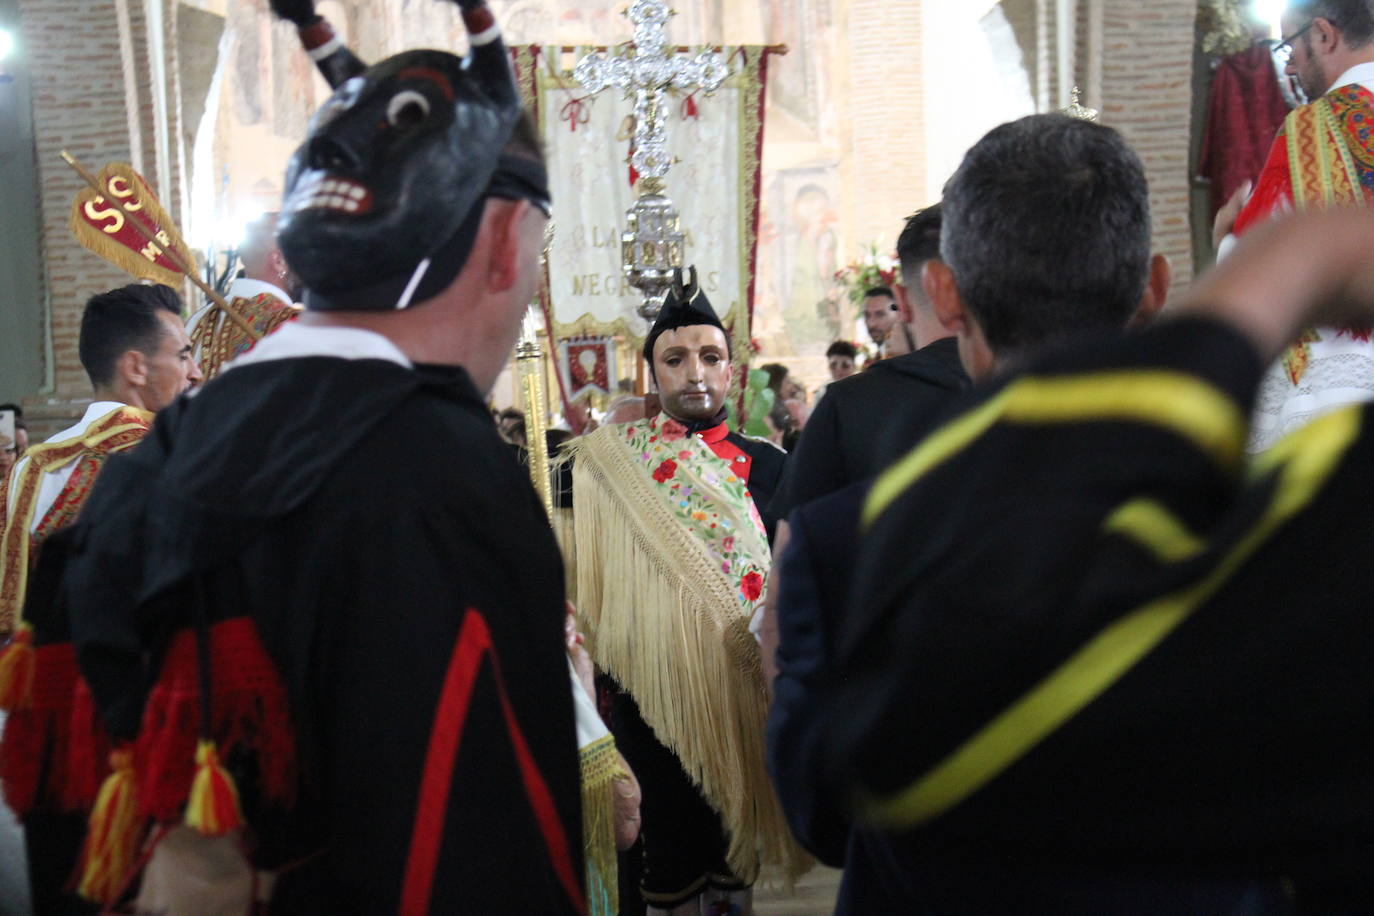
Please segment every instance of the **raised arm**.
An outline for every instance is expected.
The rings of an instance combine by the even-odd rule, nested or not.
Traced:
[[[1219,318],[1240,330],[1266,360],[1276,357],[1305,325],[1368,321],[1374,317],[1374,213],[1366,209],[1334,209],[1279,219],[1246,235],[1227,258],[1197,280],[1178,311]]]

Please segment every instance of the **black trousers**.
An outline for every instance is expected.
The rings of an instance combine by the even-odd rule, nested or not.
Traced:
[[[97,913],[100,907],[82,900],[75,893],[75,872],[87,824],[86,815],[78,813],[56,813],[34,810],[25,817],[23,829],[32,907],[35,916],[83,916]]]
[[[728,839],[719,816],[703,797],[674,754],[658,740],[651,727],[645,723],[633,698],[621,689],[613,696],[610,723],[618,748],[636,775],[642,791],[641,813],[642,821],[643,870],[640,885],[644,903],[667,910],[684,902],[708,887],[735,891],[748,886],[732,873],[726,861]]]

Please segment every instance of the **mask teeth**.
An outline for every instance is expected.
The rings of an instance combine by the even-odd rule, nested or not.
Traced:
[[[294,193],[295,202],[291,208],[296,211],[311,209],[326,209],[354,215],[358,215],[370,211],[371,195],[366,187],[350,180],[328,176],[318,173],[303,182]]]

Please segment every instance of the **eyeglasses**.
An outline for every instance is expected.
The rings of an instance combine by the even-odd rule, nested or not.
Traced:
[[[1275,47],[1273,52],[1280,62],[1286,65],[1290,62],[1294,52],[1293,44],[1315,24],[1315,18],[1292,35],[1281,39],[1280,43]]]

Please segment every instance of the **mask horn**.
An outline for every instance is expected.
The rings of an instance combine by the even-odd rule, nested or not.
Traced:
[[[368,68],[337,36],[332,26],[327,20],[315,13],[313,0],[271,0],[272,9],[280,17],[296,24],[302,45],[332,89],[336,89],[349,79],[364,72]]]
[[[496,18],[484,0],[456,0],[469,37],[470,50],[468,58],[469,73],[487,96],[500,104],[517,109],[520,105],[520,98],[512,65]]]
[[[679,303],[686,303],[688,300],[684,268],[674,268],[671,283],[671,290],[674,297]]]

